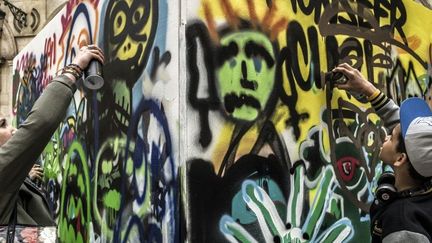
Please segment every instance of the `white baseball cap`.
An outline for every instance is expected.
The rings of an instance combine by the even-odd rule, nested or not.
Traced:
[[[400,122],[402,135],[404,139],[406,151],[409,159],[412,165],[417,172],[424,177],[432,177],[432,112],[427,104],[423,99],[416,97],[410,98],[402,102],[400,109]]]

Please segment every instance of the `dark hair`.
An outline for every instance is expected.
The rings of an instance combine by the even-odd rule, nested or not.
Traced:
[[[396,147],[396,151],[401,153],[405,153],[407,156],[409,164],[409,175],[416,180],[420,181],[420,182],[424,183],[430,180],[432,178],[430,177],[425,177],[419,174],[412,165],[409,159],[408,155],[406,151],[404,139],[402,135],[402,133],[400,133],[398,137],[398,143]]]

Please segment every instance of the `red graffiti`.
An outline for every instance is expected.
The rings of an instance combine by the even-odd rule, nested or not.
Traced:
[[[67,32],[67,30],[70,25],[72,17],[72,13],[73,13],[76,6],[85,1],[81,0],[71,0],[67,3],[66,8],[66,12],[65,14],[61,16],[61,21],[63,33]],[[100,0],[88,0],[90,1],[86,1],[86,3],[90,3],[94,8],[97,8],[98,5]]]
[[[24,76],[28,77],[29,74],[31,74],[31,70],[35,69],[36,65],[36,56],[32,53],[26,53],[21,56],[21,57],[17,62],[16,68],[15,69],[19,71],[24,72]]]
[[[45,65],[42,66],[44,66],[48,69],[52,69],[50,68],[53,67],[56,62],[56,35],[54,32],[54,34],[52,37],[48,38],[45,40],[44,51],[45,57],[44,62],[45,60]]]

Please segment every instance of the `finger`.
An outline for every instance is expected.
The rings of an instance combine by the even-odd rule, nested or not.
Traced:
[[[104,63],[104,57],[102,53],[96,50],[91,50],[92,57],[97,59],[102,63]]]
[[[35,168],[35,171],[38,172],[43,172],[43,168],[37,167],[39,168]]]
[[[92,50],[97,50],[101,52],[102,53],[103,53],[102,49],[98,46],[96,45],[92,45],[88,47]]]
[[[35,179],[42,180],[42,176],[40,175],[35,175]]]
[[[103,56],[103,51],[102,50],[98,48],[99,49],[94,48],[96,49],[90,49],[89,51],[93,53],[97,53],[99,55]]]
[[[97,50],[101,52],[102,52],[102,49],[96,45],[89,45],[85,47],[89,50]]]
[[[350,86],[348,83],[343,83],[345,84],[335,84],[334,86],[339,89],[348,90]]]
[[[354,68],[350,65],[346,63],[343,63],[338,66],[345,68],[349,71],[353,70]]]
[[[356,69],[350,68],[345,67],[347,66],[339,66],[334,69],[334,72],[340,72],[344,74],[348,79],[352,79],[355,75],[355,73],[354,73]]]
[[[342,66],[338,66],[336,67],[331,71],[336,72],[342,72],[343,74],[347,74],[345,73],[350,72],[346,69],[347,68]]]
[[[345,75],[349,78],[353,78],[355,76],[356,72],[359,72],[359,70],[346,63],[343,63],[339,66],[342,67],[344,70],[345,68]]]

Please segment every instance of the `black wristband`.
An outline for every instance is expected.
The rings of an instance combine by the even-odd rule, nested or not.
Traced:
[[[72,63],[67,66],[75,67],[82,73],[84,71],[79,65]]]

